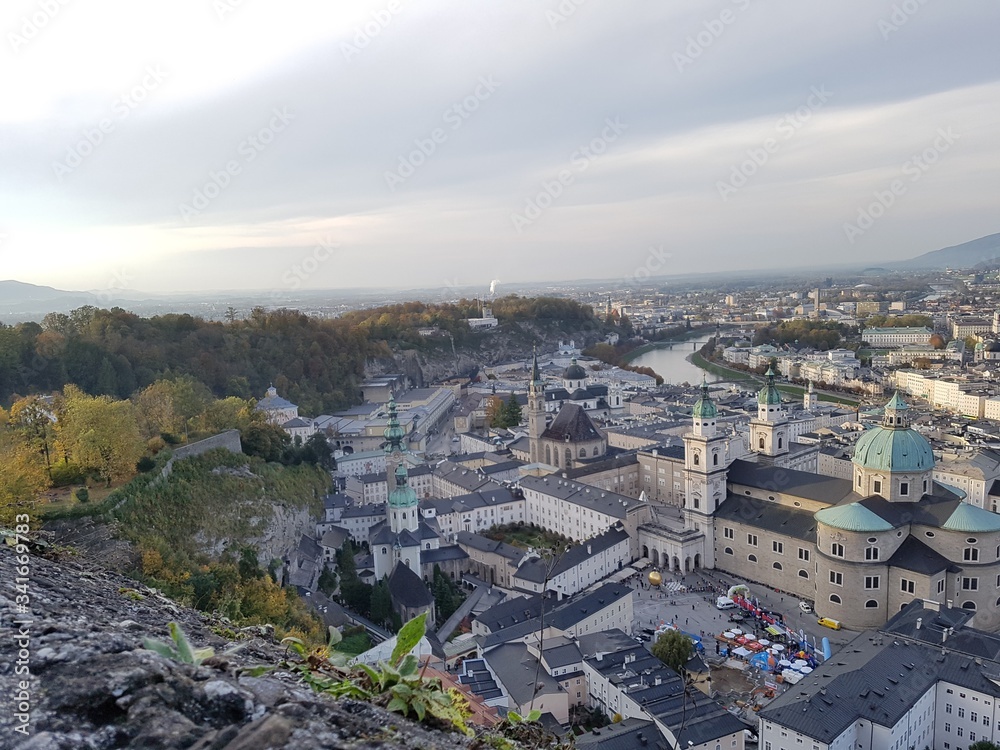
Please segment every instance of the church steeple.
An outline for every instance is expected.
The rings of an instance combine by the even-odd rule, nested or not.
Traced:
[[[692,409],[693,428],[694,434],[699,435],[711,436],[715,434],[718,410],[710,395],[707,380],[703,377],[703,382],[701,388],[701,396]]]
[[[537,358],[537,352],[533,352],[531,378],[528,389],[528,432],[530,457],[532,463],[540,461],[541,457],[540,439],[546,427],[545,420],[544,383],[541,376]]]

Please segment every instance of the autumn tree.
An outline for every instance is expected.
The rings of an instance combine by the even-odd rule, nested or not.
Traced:
[[[145,438],[153,438],[165,433],[177,433],[181,428],[179,416],[174,408],[173,390],[169,382],[162,380],[158,380],[133,396],[140,428]]]
[[[48,477],[40,454],[29,444],[20,439],[8,426],[8,415],[0,407],[0,525],[6,526],[12,524],[18,514],[31,513],[38,496],[48,485]]]
[[[126,479],[134,473],[136,464],[144,452],[143,443],[132,403],[128,401],[116,401],[107,396],[91,397],[72,385],[65,388],[65,407],[63,417],[59,424],[60,437],[68,448],[74,459],[80,466],[97,472],[110,485],[114,481]]]
[[[44,459],[46,470],[50,472],[51,462],[51,450],[54,437],[54,415],[47,405],[37,396],[30,396],[16,401],[11,407],[9,418],[11,428],[19,432],[28,444],[34,447]]]
[[[492,395],[487,399],[486,412],[486,421],[488,426],[496,428],[500,428],[505,427],[504,403],[497,395]]]
[[[660,659],[663,663],[670,667],[679,674],[683,675],[684,667],[690,659],[692,654],[692,640],[678,630],[668,630],[660,635],[651,650],[653,655]]]

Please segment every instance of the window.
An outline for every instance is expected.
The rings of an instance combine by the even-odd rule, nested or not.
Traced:
[[[724,549],[724,553],[729,555],[733,555],[734,553],[732,548],[731,547],[727,547]]]
[[[964,561],[969,562],[978,562],[979,558],[979,552],[978,548],[970,547],[964,548],[963,557]]]
[[[858,473],[857,480],[857,486],[860,487],[861,487],[862,481],[861,475],[859,474]]]
[[[944,592],[945,588],[945,583],[944,579],[937,581],[937,593],[940,594]]]
[[[774,562],[772,566],[773,568],[774,569],[779,571],[783,570],[782,564],[778,562]]]
[[[833,594],[829,597],[830,602],[836,604],[840,604],[842,603],[841,598],[839,595]]]
[[[777,444],[778,449],[781,449],[782,447],[782,438],[780,437],[778,437]]]
[[[835,585],[842,586],[843,584],[843,573],[835,571],[830,571],[829,576],[830,583]]]
[[[700,507],[700,501],[698,497],[693,497],[693,505],[695,509],[701,508]]]
[[[880,588],[880,576],[865,576],[865,589],[871,590]]]
[[[882,489],[882,484],[880,480],[874,480],[873,485],[873,491],[876,493],[881,493]]]
[[[810,559],[810,551],[805,548],[798,548],[798,559],[804,561],[808,562]]]
[[[717,453],[713,455],[713,466],[717,466],[719,461],[719,457]]]
[[[758,561],[756,555],[752,554],[751,554],[749,555],[748,556],[748,561],[756,564]]]
[[[747,543],[749,546],[758,547],[758,538],[756,534],[749,534],[748,532],[747,539]]]
[[[875,600],[867,600],[865,604],[865,608],[877,608],[879,603]]]
[[[908,492],[909,482],[900,482],[900,496],[907,496]]]
[[[922,491],[925,493],[927,492],[928,484],[927,480],[925,478],[923,481],[923,487]]]
[[[839,557],[844,557],[844,548],[842,544],[838,543],[833,543],[831,546],[831,555]]]
[[[978,713],[976,712],[970,712],[970,718],[971,722],[975,723],[978,722]]]
[[[759,449],[764,451],[765,447],[765,439],[763,435],[762,434],[759,438]]]
[[[915,590],[915,582],[905,579],[901,579],[900,584],[901,587],[900,590],[905,593],[913,594]]]
[[[959,707],[957,712],[959,718],[964,718],[965,716],[965,708],[963,707]]]
[[[729,539],[734,539],[734,530],[729,527],[724,527],[723,532],[724,530],[724,538]]]
[[[978,578],[974,577],[962,577],[962,590],[974,591],[978,590]]]
[[[951,724],[949,723],[945,723],[945,732],[951,733]]]
[[[805,569],[800,569],[798,572],[798,576],[805,579],[808,579],[808,573]]]
[[[382,547],[382,552],[380,553],[384,555],[387,554],[387,547]]]
[[[783,542],[773,541],[772,544],[772,551],[778,554],[783,554]]]
[[[945,713],[950,715],[953,711],[953,705],[949,703],[946,703],[945,709]]]
[[[867,547],[865,551],[865,560],[879,560],[879,547]]]
[[[700,456],[696,451],[693,456],[693,462],[695,466],[701,465],[700,464]]]

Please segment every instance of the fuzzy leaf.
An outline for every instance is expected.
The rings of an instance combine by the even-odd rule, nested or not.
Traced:
[[[416,675],[418,670],[419,664],[417,657],[412,654],[407,654],[403,659],[398,668],[399,674],[404,677],[411,677]]]
[[[399,663],[405,655],[410,653],[418,644],[423,637],[426,631],[426,612],[422,614],[406,623],[397,635],[397,641],[392,653],[390,661],[394,665]]]
[[[185,663],[192,664],[196,664],[195,655],[187,638],[181,626],[175,621],[171,621],[168,626],[173,640],[176,645],[179,660]]]
[[[507,716],[508,721],[512,724],[516,724],[522,722],[523,718],[517,712],[513,711],[508,711]]]
[[[281,643],[286,644],[298,655],[304,659],[307,655],[307,649],[303,641],[297,638],[290,636],[282,639]]]
[[[411,703],[411,707],[412,707],[417,716],[418,720],[423,721],[426,714],[427,708],[423,699],[418,695]]]
[[[371,682],[373,686],[381,685],[381,677],[380,673],[373,669],[373,668],[366,664],[359,663],[359,664],[354,665],[364,673]]]
[[[328,626],[328,647],[331,649],[342,641],[343,637],[340,631],[333,626]]]
[[[406,701],[398,697],[392,698],[387,706],[387,710],[403,714],[405,717],[408,713],[408,705]]]
[[[171,645],[155,639],[143,638],[143,647],[160,655],[174,660],[178,660],[178,654],[175,648]]]
[[[541,710],[535,709],[531,710],[525,720],[525,721],[530,722],[536,722],[540,720],[541,716]]]

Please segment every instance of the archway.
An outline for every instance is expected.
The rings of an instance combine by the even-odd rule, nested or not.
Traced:
[[[647,558],[649,557],[649,553],[648,546],[643,544],[642,549],[642,556],[643,558]]]
[[[684,569],[685,573],[690,572],[691,570],[691,560],[690,556],[685,558]]]
[[[694,568],[697,569],[701,567],[701,557],[700,553],[694,556]]]
[[[676,571],[680,570],[680,561],[678,557],[674,555],[672,562],[671,570]]]
[[[654,548],[652,551],[652,563],[654,568],[659,568],[660,564],[659,557],[659,552]]]

